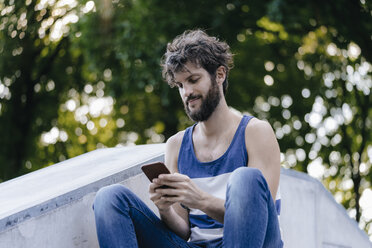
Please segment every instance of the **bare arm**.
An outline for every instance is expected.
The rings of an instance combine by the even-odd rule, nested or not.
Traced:
[[[256,119],[252,119],[249,124],[246,128],[246,146],[247,148],[249,161],[247,166],[256,168],[260,170],[264,176],[268,184],[274,202],[278,188],[280,176],[280,151],[279,146],[272,128],[269,123]]]
[[[248,151],[248,155],[249,159],[248,166],[258,168],[263,174],[269,186],[272,197],[275,201],[276,193],[278,188],[280,173],[280,150],[273,131],[271,127],[268,123],[257,119],[253,119],[246,129],[246,147]],[[164,197],[168,202],[181,203],[186,206],[201,210],[209,216],[218,221],[224,224],[224,217],[225,209],[224,205],[225,201],[208,194],[200,190],[187,176],[176,173],[171,175],[161,175],[157,181],[160,184],[165,184],[174,188],[172,189],[158,189],[164,195],[177,195],[177,197]],[[173,206],[181,207],[177,203]]]
[[[164,199],[171,202],[177,203],[181,203],[185,206],[190,208],[199,209],[212,218],[222,223],[224,222],[224,216],[225,208],[224,206],[225,200],[215,197],[199,189],[195,184],[188,176],[177,173],[169,175],[160,175],[158,179],[153,180],[160,184],[169,186],[172,188],[164,189],[157,190],[165,195],[172,195],[168,197],[164,195]]]
[[[224,223],[225,205],[225,201],[226,200],[215,197],[214,197],[211,195],[207,195],[205,199],[201,208],[202,211],[212,218],[223,224]]]
[[[280,176],[280,149],[274,133],[269,123],[256,119],[252,119],[248,126],[247,124],[245,135],[246,145],[248,156],[248,166],[256,168],[260,170],[264,176],[268,184],[272,197],[275,202],[276,195],[278,188]],[[225,209],[224,205],[225,201],[221,199],[215,198],[212,196],[206,196],[205,204],[201,210],[213,218],[222,223],[223,223]]]
[[[188,211],[181,206],[180,203],[187,207],[192,208],[199,209],[212,218],[222,223],[224,222],[225,207],[224,206],[225,200],[213,196],[199,189],[188,176],[179,174],[177,164],[178,155],[183,136],[183,131],[168,139],[166,146],[165,163],[171,172],[171,175],[161,175],[158,180],[153,180],[159,185],[168,185],[174,189],[157,189],[156,192],[163,194],[162,199],[168,202],[173,203],[172,210],[163,211],[159,209],[159,212],[163,221],[173,230],[182,237],[188,237],[190,234]],[[170,195],[173,197],[168,197],[165,195]]]
[[[256,168],[260,170],[264,176],[268,184],[272,197],[275,202],[276,195],[278,188],[280,176],[280,149],[274,133],[269,123],[256,119],[252,119],[248,126],[247,124],[245,135],[246,145],[248,155],[248,164],[247,166]],[[225,209],[224,205],[225,201],[221,199],[211,197],[205,202],[210,203],[203,206],[207,209],[201,209],[211,217],[223,223],[223,220]]]
[[[160,216],[164,223],[173,231],[178,235],[186,240],[189,238],[190,234],[189,222],[188,217],[188,211],[182,207],[179,203],[175,202],[171,202],[166,199],[163,194],[160,190],[156,188],[164,184],[160,183],[150,183],[150,193],[151,199],[155,204],[158,207]],[[182,141],[183,133],[179,133],[169,138],[166,144],[165,159],[165,163],[169,170],[173,173],[178,172],[177,165],[177,161],[179,149]]]

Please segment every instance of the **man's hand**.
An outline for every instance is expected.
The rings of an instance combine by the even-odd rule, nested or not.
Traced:
[[[180,203],[185,206],[191,208],[199,209],[203,210],[206,204],[207,194],[199,189],[191,180],[188,176],[177,173],[172,174],[163,174],[159,176],[159,178],[153,180],[153,182],[150,186],[150,190],[151,198],[159,209],[160,210],[165,210],[175,203]],[[163,185],[169,186],[169,188],[158,188]]]
[[[152,182],[149,187],[150,198],[161,212],[166,212],[170,210],[171,205],[175,204],[174,203],[174,202],[167,201],[163,196],[165,196],[160,192],[158,191],[159,187],[165,186],[164,185],[153,182]],[[152,180],[155,181],[155,180],[156,179]]]
[[[165,222],[168,227],[181,237],[187,241],[190,236],[190,230],[188,218],[188,211],[181,207],[177,202],[182,203],[178,200],[185,196],[179,193],[181,191],[179,186],[183,184],[188,184],[184,182],[185,178],[191,181],[188,177],[187,177],[177,173],[173,174],[166,174],[169,178],[164,179],[165,174],[159,176],[161,178],[154,179],[149,188],[150,198],[158,208],[161,219]],[[164,188],[165,184],[166,185],[174,188]]]

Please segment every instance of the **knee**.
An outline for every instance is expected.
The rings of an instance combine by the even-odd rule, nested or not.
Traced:
[[[103,210],[107,210],[116,205],[117,205],[118,202],[125,203],[125,201],[122,201],[123,197],[123,196],[128,195],[132,193],[129,189],[122,185],[118,184],[114,184],[114,185],[105,186],[98,191],[95,197],[93,205],[93,208],[95,212],[100,212]]]
[[[259,169],[250,167],[239,167],[238,169],[234,170],[230,178],[234,181],[240,181],[242,180],[246,182],[247,181],[255,180],[261,177],[262,177],[262,173]]]
[[[247,185],[254,184],[262,180],[263,176],[262,172],[258,169],[257,168],[245,167],[239,167],[238,169],[234,170],[229,179],[228,185],[231,187],[231,186],[236,185],[241,185],[246,187]]]

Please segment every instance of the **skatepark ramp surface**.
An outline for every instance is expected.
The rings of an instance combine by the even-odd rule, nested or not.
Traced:
[[[148,206],[156,212],[156,208],[148,197],[148,188],[149,182],[140,169],[142,165],[151,162],[164,160],[165,144],[154,144],[127,147],[109,148],[99,149],[19,177],[0,184],[0,248],[39,248],[43,247],[52,248],[86,247],[93,248],[98,247],[92,204],[96,193],[100,188],[112,184],[119,183],[127,186],[144,200]],[[280,187],[282,203],[280,221],[284,247],[293,248],[372,248],[369,238],[348,215],[343,207],[335,202],[332,196],[322,185],[319,181],[305,174],[291,170],[281,169]]]

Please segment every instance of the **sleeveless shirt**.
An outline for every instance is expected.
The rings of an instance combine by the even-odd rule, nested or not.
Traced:
[[[201,190],[221,199],[226,199],[226,194],[227,182],[232,172],[239,167],[247,166],[248,162],[248,156],[245,141],[245,129],[248,123],[253,117],[244,115],[235,133],[232,141],[225,153],[217,159],[209,162],[200,162],[197,158],[195,154],[192,138],[193,130],[197,123],[185,130],[184,136],[181,145],[178,158],[178,167],[179,173],[187,175]],[[198,209],[191,208],[189,214],[189,220],[191,231],[190,241],[194,241],[209,240],[219,238],[223,236],[223,224],[213,219]],[[279,189],[278,190],[275,204],[279,217],[281,203]]]

